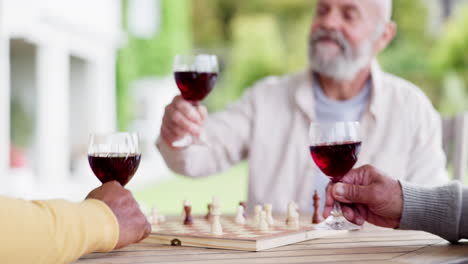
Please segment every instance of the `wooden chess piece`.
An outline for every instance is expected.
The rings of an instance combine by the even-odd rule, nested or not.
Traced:
[[[244,208],[243,215],[244,218],[247,218],[247,211],[246,202],[241,201],[240,203],[239,201],[239,205],[243,207]]]
[[[205,215],[205,219],[209,221],[211,220],[212,216],[213,207],[211,203],[210,202],[207,206],[207,214]]]
[[[318,224],[322,222],[323,220],[323,218],[321,214],[320,213],[320,208],[319,210],[320,204],[320,198],[318,194],[317,190],[314,191],[313,199],[313,203],[314,211],[312,219],[312,224]]]
[[[193,223],[193,218],[191,214],[191,209],[192,209],[191,205],[187,200],[184,204],[185,217],[184,221],[184,225],[192,225]]]

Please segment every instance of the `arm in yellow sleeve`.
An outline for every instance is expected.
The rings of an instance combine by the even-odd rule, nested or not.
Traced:
[[[61,200],[39,201],[29,201],[0,197],[0,262],[13,264],[26,263],[69,263],[83,255],[95,251],[104,252],[112,250],[117,245],[119,234],[119,226],[116,218],[110,209],[106,204],[99,200],[89,199],[79,203],[74,203]]]

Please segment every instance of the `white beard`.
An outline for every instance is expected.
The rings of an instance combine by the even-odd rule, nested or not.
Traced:
[[[341,49],[339,53],[333,56],[326,56],[333,53],[332,47],[324,45],[311,39],[309,42],[309,64],[313,71],[339,81],[348,81],[354,79],[358,73],[371,63],[373,53],[372,46],[375,40],[380,36],[382,31],[378,28],[375,35],[371,38],[363,43],[357,50],[353,50],[351,46],[343,36],[338,33],[334,38]]]

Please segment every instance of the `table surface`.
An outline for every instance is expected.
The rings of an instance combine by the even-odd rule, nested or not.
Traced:
[[[137,263],[179,263],[183,264],[200,263],[308,263],[322,263],[326,262],[341,263],[468,263],[468,240],[456,245],[451,245],[446,241],[437,236],[423,232],[415,231],[405,231],[380,228],[368,225],[359,231],[354,231],[319,239],[304,242],[259,252],[244,252],[240,251],[168,246],[152,244],[144,241],[126,248],[108,253],[94,253],[83,257],[74,263],[93,263],[97,264],[110,263],[132,264]]]

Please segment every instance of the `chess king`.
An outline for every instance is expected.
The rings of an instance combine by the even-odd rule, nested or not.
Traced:
[[[168,166],[178,173],[193,177],[201,177],[220,172],[244,160],[249,160],[248,212],[252,212],[255,204],[272,203],[275,211],[286,213],[288,201],[293,200],[298,202],[300,211],[312,211],[311,198],[316,188],[323,199],[327,181],[309,157],[308,127],[312,122],[360,121],[362,145],[357,166],[372,164],[387,174],[400,180],[423,185],[437,185],[449,181],[445,169],[445,158],[441,143],[441,119],[427,98],[418,87],[382,70],[376,60],[377,55],[386,48],[396,34],[396,24],[391,20],[392,0],[318,0],[308,38],[308,67],[300,72],[284,76],[269,77],[258,82],[245,92],[241,99],[220,112],[208,115],[203,105],[194,106],[177,95],[166,108],[157,145]],[[172,143],[182,138],[187,134],[202,138],[191,145],[183,147],[173,147]]]

